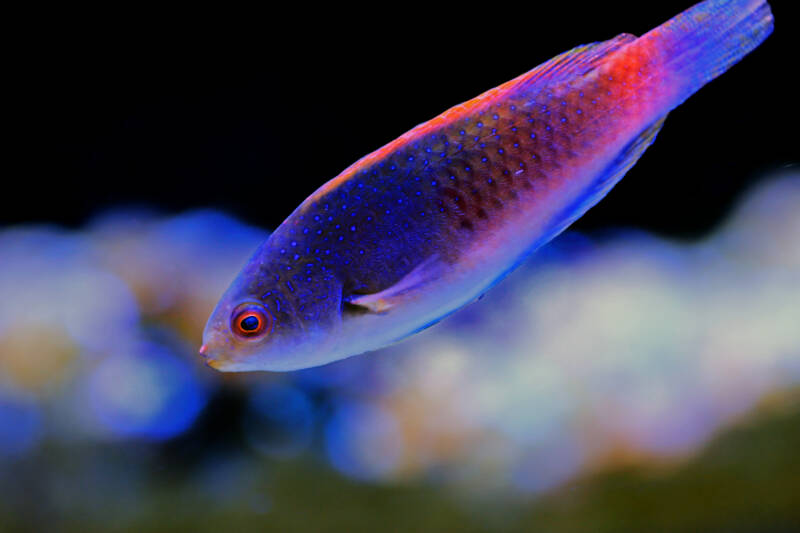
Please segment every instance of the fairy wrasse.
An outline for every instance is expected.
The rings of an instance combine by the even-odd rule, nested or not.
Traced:
[[[426,328],[483,294],[537,248],[554,237],[607,194],[655,138],[668,112],[759,45],[772,32],[772,14],[764,0],[706,0],[639,38],[629,34],[575,48],[421,125],[358,161],[313,193],[262,243],[219,302],[208,321],[201,351],[210,366],[224,371],[289,370],[315,366],[385,346]]]

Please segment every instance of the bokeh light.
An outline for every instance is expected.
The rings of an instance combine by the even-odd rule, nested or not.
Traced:
[[[306,450],[311,442],[316,417],[315,408],[308,394],[300,388],[289,386],[277,385],[256,388],[250,396],[245,421],[245,433],[251,445],[266,455],[280,458],[293,457]]]
[[[355,402],[343,402],[337,405],[335,412],[325,427],[325,440],[327,456],[334,468],[345,474],[360,480],[378,480],[388,478],[398,470],[402,456],[403,448],[402,435],[392,414],[378,405]]]
[[[129,348],[130,350],[109,356],[92,369],[85,386],[90,410],[96,421],[114,437],[141,437],[159,440],[175,436],[188,428],[206,403],[206,394],[195,376],[189,363],[170,353],[166,347],[143,341]]]
[[[422,483],[457,494],[514,494],[525,497],[541,495],[588,474],[624,465],[686,460],[770,393],[800,382],[800,175],[784,174],[745,196],[741,206],[707,238],[691,242],[672,241],[641,232],[619,230],[590,235],[568,232],[542,250],[478,302],[403,343],[322,367],[284,374],[225,375],[205,367],[196,352],[204,322],[226,286],[267,233],[210,210],[165,217],[141,211],[116,211],[97,218],[86,230],[67,231],[46,227],[18,227],[0,231],[0,459],[6,466],[63,445],[67,456],[96,473],[97,489],[117,482],[131,495],[145,488],[149,454],[181,446],[190,451],[175,458],[207,500],[228,506],[245,499],[257,512],[270,512],[269,480],[253,474],[257,466],[291,461],[319,465],[361,484]],[[69,486],[52,481],[52,498],[66,509],[81,507]],[[114,463],[118,445],[136,444],[134,460]]]
[[[30,451],[39,443],[43,433],[41,415],[36,405],[31,401],[26,401],[18,397],[12,397],[0,391],[0,459],[18,457]]]

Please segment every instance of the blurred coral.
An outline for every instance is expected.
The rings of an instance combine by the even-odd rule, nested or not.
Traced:
[[[242,430],[245,443],[265,457],[283,459],[316,450],[338,471],[357,480],[388,482],[418,478],[433,479],[471,491],[515,490],[525,493],[549,490],[580,474],[614,465],[687,455],[771,391],[800,381],[800,178],[786,175],[756,190],[722,227],[701,242],[679,243],[632,231],[588,237],[569,232],[544,249],[479,302],[402,344],[321,368],[281,375],[225,376],[203,367],[195,352],[206,317],[232,277],[266,233],[209,210],[168,217],[121,210],[96,219],[86,231],[68,232],[45,227],[11,228],[0,233],[0,457],[30,454],[45,436],[56,441],[169,440],[189,430],[219,386],[236,389],[247,398]]]

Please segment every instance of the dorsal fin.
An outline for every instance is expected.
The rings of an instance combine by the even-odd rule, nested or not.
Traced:
[[[520,82],[514,89],[523,89],[540,81],[552,82],[584,75],[598,66],[603,58],[614,52],[626,44],[638,39],[631,34],[623,33],[609,40],[582,45],[558,55],[516,79]]]
[[[630,34],[621,34],[609,40],[578,46],[553,58],[529,71],[470,100],[455,106],[433,119],[418,125],[393,141],[356,161],[337,176],[323,185],[301,204],[297,210],[301,210],[349,179],[359,171],[437,129],[471,114],[477,110],[505,97],[510,93],[525,89],[538,82],[552,83],[583,75],[592,70],[600,63],[602,59],[637,38]]]

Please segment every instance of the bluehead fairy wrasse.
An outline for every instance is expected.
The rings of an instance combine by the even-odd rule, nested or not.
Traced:
[[[638,38],[628,34],[573,49],[508,82],[447,111],[354,163],[311,195],[262,243],[222,298],[207,323],[201,351],[210,366],[224,371],[291,370],[319,365],[385,346],[415,333],[481,296],[534,250],[557,235],[607,194],[654,140],[668,112],[759,45],[772,32],[773,18],[765,0],[706,0]]]

